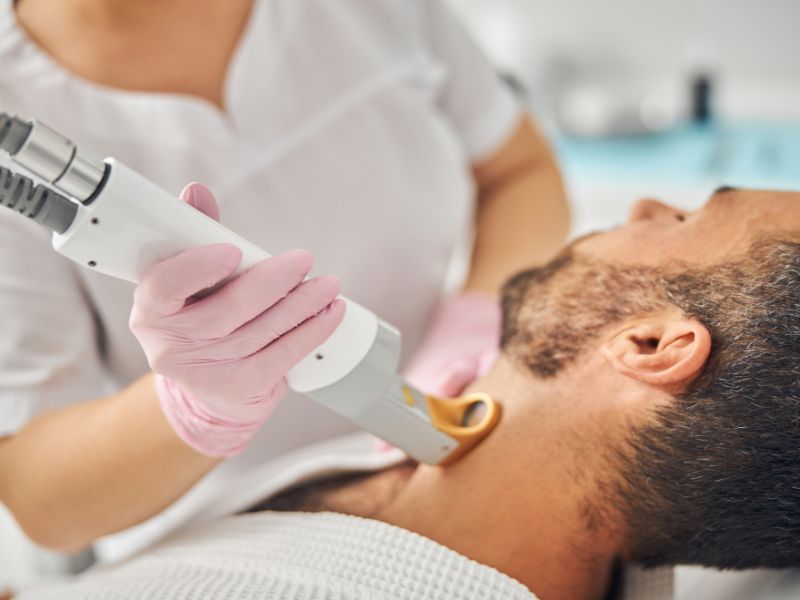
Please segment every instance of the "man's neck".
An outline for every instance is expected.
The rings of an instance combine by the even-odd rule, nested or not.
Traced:
[[[573,466],[576,455],[558,422],[556,398],[522,397],[531,393],[529,378],[519,379],[510,365],[500,364],[490,376],[473,387],[491,394],[504,406],[503,419],[495,432],[468,455],[447,468],[420,466],[399,495],[376,518],[419,533],[479,562],[496,568],[520,581],[541,598],[548,600],[596,600],[604,597],[610,582],[616,543],[603,527],[590,532],[585,514],[590,507],[588,489],[593,489],[590,471]],[[535,430],[528,430],[532,402],[543,403]]]

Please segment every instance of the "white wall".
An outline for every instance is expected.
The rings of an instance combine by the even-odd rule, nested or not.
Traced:
[[[586,55],[597,52],[614,54],[643,69],[669,72],[679,66],[690,46],[703,46],[715,54],[723,70],[732,74],[749,76],[800,77],[800,2],[795,0],[456,0],[451,0],[452,5],[467,21],[501,64],[534,65],[540,58],[559,51]]]
[[[540,81],[554,65],[569,61],[614,70],[622,69],[663,77],[674,77],[701,63],[714,65],[727,92],[722,99],[722,108],[736,114],[768,114],[775,117],[778,109],[800,116],[799,98],[800,74],[800,0],[449,0],[497,64],[516,73],[527,83]]]

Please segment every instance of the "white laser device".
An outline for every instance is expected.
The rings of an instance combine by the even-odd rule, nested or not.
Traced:
[[[0,167],[0,203],[53,230],[53,249],[77,263],[97,271],[135,283],[149,266],[192,247],[215,243],[233,243],[243,252],[243,260],[232,278],[270,255],[113,158],[100,162],[83,156],[73,142],[40,122],[23,120],[0,112],[0,147],[17,163],[49,185],[37,184],[25,175]],[[344,320],[330,338],[291,370],[287,377],[289,386],[406,452],[412,459],[431,464],[444,464],[458,459],[487,435],[498,421],[500,406],[484,393],[450,400],[428,396],[403,382],[397,373],[401,339],[399,331],[354,301],[343,298],[346,304]]]

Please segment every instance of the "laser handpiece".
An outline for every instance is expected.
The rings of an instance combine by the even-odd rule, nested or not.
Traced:
[[[38,121],[28,122],[0,112],[0,147],[17,163],[55,188],[58,192],[0,166],[0,204],[13,209],[53,230],[53,247],[68,258],[103,273],[136,283],[149,266],[192,247],[215,243],[232,243],[241,249],[244,258],[233,277],[270,255],[111,157],[101,162],[83,156],[73,142]],[[290,371],[286,378],[289,386],[397,447],[419,461],[434,464],[450,463],[469,451],[491,431],[499,420],[500,405],[483,393],[456,399],[444,399],[426,395],[405,383],[397,374],[401,339],[397,330],[360,305],[343,297],[347,307],[343,322],[329,339]]]

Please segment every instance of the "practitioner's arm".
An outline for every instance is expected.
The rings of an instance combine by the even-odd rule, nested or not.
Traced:
[[[13,435],[0,439],[0,498],[29,537],[40,545],[63,552],[78,551],[97,538],[136,524],[159,512],[178,498],[221,459],[201,455],[184,443],[169,426],[159,405],[152,374],[147,374],[116,395],[92,400],[43,414]]]
[[[498,292],[503,282],[515,272],[547,260],[562,246],[569,229],[569,209],[559,171],[550,148],[527,116],[521,118],[513,134],[496,152],[473,167],[478,193],[478,206],[476,220],[476,238],[469,275],[463,292],[447,300],[431,323],[426,340],[409,365],[406,375],[411,383],[428,392],[444,396],[456,396],[473,380],[488,369],[497,355],[501,323]]]
[[[500,149],[487,159],[476,165],[473,170],[478,191],[477,230],[470,272],[464,289],[496,294],[504,281],[512,274],[524,268],[547,261],[562,247],[567,237],[570,223],[569,207],[559,170],[551,150],[528,116],[524,116],[520,121],[513,135]]]

